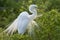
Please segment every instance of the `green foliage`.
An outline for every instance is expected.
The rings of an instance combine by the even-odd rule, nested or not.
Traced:
[[[58,13],[57,11],[54,10],[51,10],[50,12],[44,13],[44,15],[40,18],[40,20],[39,19],[40,23],[39,23],[41,27],[41,32],[43,35],[42,36],[44,36],[43,39],[48,40],[49,39],[49,40],[57,40],[57,39],[60,40],[59,36],[60,37],[60,33],[59,30],[60,30],[60,13]],[[44,35],[45,35],[45,36]],[[42,39],[41,39],[42,40]]]
[[[0,40],[60,40],[60,0],[0,0]],[[4,29],[5,31],[6,25],[8,28],[7,24],[8,25],[19,15],[22,11],[26,11],[29,12],[28,9],[29,5],[31,5],[32,4],[36,4],[37,5],[39,9],[38,10],[38,15],[40,15],[40,13],[44,15],[43,16],[35,19],[35,20],[38,24],[39,25],[39,29],[37,31],[36,29],[34,35],[31,36],[27,34],[23,35],[19,35],[21,34],[13,33],[15,34],[10,36],[2,33],[1,33]],[[39,30],[41,31],[38,31]]]

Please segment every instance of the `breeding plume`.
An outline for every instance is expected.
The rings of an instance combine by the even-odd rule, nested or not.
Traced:
[[[27,29],[28,33],[32,34],[31,33],[33,30],[33,26],[31,25],[36,25],[37,27],[37,23],[33,20],[37,17],[37,6],[35,5],[30,5],[29,7],[29,11],[33,14],[29,15],[29,13],[25,11],[19,14],[19,15],[12,23],[6,30],[3,31],[6,32],[8,34],[12,34],[17,30],[19,34],[24,34],[26,31]]]

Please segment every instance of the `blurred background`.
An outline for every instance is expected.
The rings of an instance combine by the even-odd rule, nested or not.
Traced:
[[[14,20],[15,19],[16,19],[19,14],[24,11],[26,11],[30,13],[28,9],[29,5],[34,4],[36,4],[37,5],[39,9],[38,10],[38,15],[43,14],[43,16],[35,19],[35,20],[39,26],[40,30],[39,28],[40,31],[36,30],[35,31],[34,37],[32,37],[26,34],[22,36],[17,33],[17,32],[13,35],[9,36],[5,35],[2,35],[0,34],[0,40],[60,40],[60,0],[0,0],[0,33],[7,28],[9,24],[13,22]]]

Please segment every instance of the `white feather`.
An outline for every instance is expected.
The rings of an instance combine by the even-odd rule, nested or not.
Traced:
[[[5,30],[2,32],[7,32],[7,34],[11,34],[9,33],[13,34],[13,32],[17,30],[17,19],[15,19],[11,25]]]
[[[17,29],[18,31],[19,34],[24,34],[28,28],[28,33],[34,32],[33,31],[34,29],[34,25],[38,26],[36,22],[34,21],[33,21],[36,17],[37,16],[37,12],[35,8],[36,8],[36,5],[32,5],[29,7],[29,11],[34,14],[30,15],[26,12],[27,11],[20,13],[20,14],[13,22],[6,30],[3,31],[8,33],[6,34],[13,34]]]

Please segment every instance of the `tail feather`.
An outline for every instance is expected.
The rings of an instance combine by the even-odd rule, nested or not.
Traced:
[[[13,34],[13,32],[17,30],[17,19],[15,19],[13,23],[5,30],[2,32],[6,33],[5,32],[8,34],[11,34],[9,33]]]
[[[39,27],[37,23],[34,21],[33,21],[27,26],[30,26],[26,29],[28,29],[28,34],[31,34],[29,35],[34,34],[34,28],[36,25],[37,29]]]

